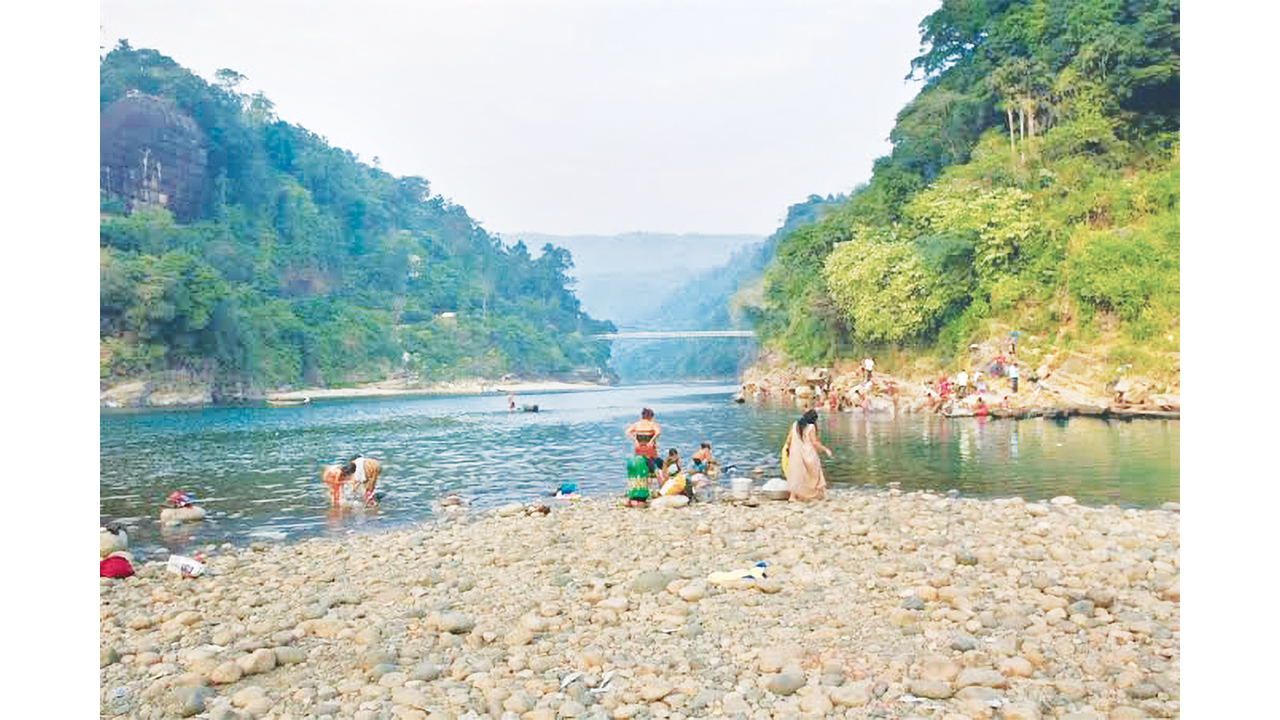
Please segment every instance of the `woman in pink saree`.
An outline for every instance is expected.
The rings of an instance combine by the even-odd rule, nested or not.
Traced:
[[[790,500],[804,502],[825,498],[826,482],[818,451],[825,452],[829,458],[833,452],[820,442],[817,435],[816,424],[818,415],[816,409],[809,409],[799,420],[792,424],[782,451],[782,465],[790,493]]]

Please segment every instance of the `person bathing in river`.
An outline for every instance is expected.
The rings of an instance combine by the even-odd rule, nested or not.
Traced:
[[[819,441],[816,426],[818,414],[816,409],[810,409],[791,425],[788,436],[783,448],[783,468],[790,494],[790,500],[805,502],[825,497],[826,481],[818,451],[824,452],[831,458],[833,452]]]
[[[707,474],[713,461],[710,443],[703,442],[691,458],[693,471],[697,473]]]
[[[375,488],[382,468],[377,460],[356,455],[342,465],[328,465],[322,471],[322,480],[329,488],[329,497],[331,506],[335,507],[347,504],[363,504],[370,507],[376,504]]]
[[[641,412],[641,419],[627,426],[623,433],[634,441],[634,454],[645,458],[650,472],[656,475],[660,486],[666,480],[658,452],[658,439],[661,434],[661,428],[654,420],[654,410],[645,407]]]

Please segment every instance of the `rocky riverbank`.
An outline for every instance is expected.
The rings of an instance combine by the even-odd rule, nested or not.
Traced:
[[[1161,384],[1149,378],[1125,376],[1112,380],[1099,376],[1096,359],[1073,353],[1054,355],[1021,362],[1020,386],[1016,393],[1008,376],[990,374],[990,359],[1002,353],[998,342],[973,346],[966,367],[978,372],[983,389],[973,380],[964,398],[957,398],[954,388],[946,399],[939,396],[937,382],[943,374],[935,369],[911,368],[897,375],[876,371],[867,383],[862,369],[849,362],[843,367],[803,367],[768,358],[745,372],[736,400],[740,402],[784,401],[800,405],[888,414],[930,412],[951,416],[972,416],[980,398],[988,407],[992,417],[1017,417],[1086,415],[1099,416],[1180,418],[1179,382]]]
[[[985,501],[891,491],[835,491],[829,500],[805,506],[761,500],[755,507],[716,502],[669,510],[626,510],[617,499],[588,499],[541,514],[497,512],[395,533],[211,551],[204,577],[182,579],[158,563],[144,563],[136,576],[100,584],[102,717],[449,718],[791,717],[799,714],[894,718],[1106,718],[1177,717],[1180,691],[1179,522],[1176,506],[1147,511],[1081,507],[1066,497],[1038,504],[1016,499]],[[712,582],[713,572],[750,568],[767,562],[764,579]]]
[[[600,383],[545,381],[520,381],[510,382],[490,381],[480,378],[453,382],[413,382],[401,380],[387,380],[345,388],[316,388],[265,392],[240,389],[230,394],[219,391],[213,382],[154,383],[150,381],[134,381],[105,387],[100,393],[100,408],[177,407],[196,407],[214,404],[264,404],[268,401],[282,401],[295,400],[427,395],[466,395],[513,392],[525,394],[599,389],[608,386]]]

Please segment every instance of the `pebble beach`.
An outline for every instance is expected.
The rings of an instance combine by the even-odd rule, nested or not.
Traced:
[[[753,498],[747,505],[721,500],[678,508],[627,509],[620,498],[585,498],[533,514],[518,506],[465,514],[396,532],[245,547],[222,546],[208,554],[204,575],[190,579],[168,572],[164,562],[139,562],[134,577],[100,580],[101,717],[314,718],[767,718],[796,717],[1122,720],[1180,715],[1180,517],[1176,506],[1145,510],[1082,506],[1073,500],[976,499],[890,489],[841,489],[810,505]]]

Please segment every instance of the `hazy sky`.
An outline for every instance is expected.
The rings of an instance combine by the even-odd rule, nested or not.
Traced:
[[[810,195],[847,192],[869,178],[872,161],[889,150],[887,138],[896,114],[919,88],[902,80],[919,48],[918,23],[941,2],[918,0],[364,0],[102,0],[102,43],[109,49],[124,37],[136,48],[154,48],[211,81],[217,68],[232,68],[250,79],[242,89],[265,92],[282,119],[302,125],[395,175],[420,175],[491,231],[569,234],[641,231],[769,234],[779,226],[788,206]]]

